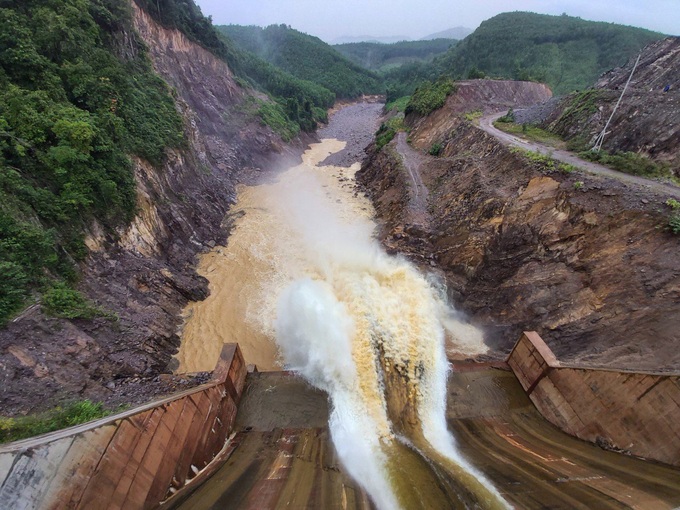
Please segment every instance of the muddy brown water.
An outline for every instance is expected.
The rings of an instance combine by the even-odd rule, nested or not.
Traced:
[[[237,420],[237,434],[232,440],[233,452],[223,468],[190,498],[187,508],[372,508],[375,489],[352,479],[332,443],[327,396],[291,374],[274,372],[282,367],[274,332],[278,298],[284,288],[303,277],[324,283],[353,318],[352,358],[360,378],[344,380],[355,393],[347,393],[353,404],[342,411],[366,415],[373,425],[360,434],[374,434],[379,443],[375,453],[385,459],[382,469],[393,495],[382,501],[385,508],[504,508],[504,500],[518,508],[672,508],[678,504],[679,471],[614,454],[567,437],[541,419],[510,372],[488,369],[457,373],[450,378],[446,398],[443,377],[437,403],[447,399],[447,424],[458,440],[458,452],[450,453],[432,434],[436,413],[432,408],[437,391],[424,383],[435,379],[438,368],[435,339],[440,328],[436,303],[421,276],[405,262],[378,254],[373,261],[334,259],[330,251],[320,265],[307,253],[313,249],[290,224],[291,196],[303,202],[310,198],[305,186],[321,189],[339,217],[372,226],[373,209],[367,199],[356,193],[351,183],[358,164],[349,169],[319,165],[329,154],[341,150],[345,142],[325,140],[306,151],[302,164],[281,174],[271,183],[240,189],[237,204],[228,220],[235,224],[227,246],[217,248],[202,258],[199,271],[210,280],[211,298],[188,306],[180,355],[180,372],[211,369],[224,342],[239,342],[247,360],[266,372],[250,375]],[[458,331],[471,350],[478,341],[469,326],[458,324],[449,329]],[[304,221],[315,222],[313,208]],[[318,348],[321,339],[315,338],[309,348]]]
[[[368,199],[354,192],[353,175],[359,168],[358,163],[349,168],[317,165],[330,155],[343,149],[345,142],[329,139],[312,145],[304,155],[302,164],[276,176],[272,182],[258,186],[242,186],[238,191],[237,201],[228,220],[235,221],[227,246],[219,246],[200,258],[198,272],[210,281],[210,295],[206,300],[189,304],[184,312],[185,319],[180,350],[177,357],[180,363],[178,373],[210,370],[214,367],[224,343],[235,342],[239,344],[247,362],[256,365],[259,371],[280,370],[282,365],[275,342],[273,324],[276,314],[276,300],[281,290],[300,274],[300,269],[293,261],[298,260],[305,248],[280,213],[282,205],[276,201],[283,189],[292,181],[309,177],[316,179],[329,198],[336,203],[342,217],[373,217],[373,207]]]

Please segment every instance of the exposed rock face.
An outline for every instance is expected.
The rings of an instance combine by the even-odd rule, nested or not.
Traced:
[[[168,371],[168,365],[179,344],[180,312],[189,300],[203,299],[207,294],[207,282],[193,271],[196,254],[226,239],[229,226],[221,224],[235,196],[234,187],[239,182],[253,180],[262,169],[293,155],[291,149],[285,149],[280,139],[256,120],[245,115],[239,107],[251,94],[238,86],[226,64],[190,41],[180,32],[160,27],[133,3],[135,28],[147,45],[155,69],[176,92],[177,105],[184,117],[188,144],[185,150],[168,152],[163,168],[155,168],[141,160],[134,160],[135,175],[138,185],[138,214],[131,226],[115,235],[106,235],[94,224],[87,242],[92,254],[82,266],[81,290],[99,305],[117,314],[119,321],[104,319],[69,321],[44,317],[39,307],[32,307],[0,333],[0,406],[4,415],[49,407],[62,397],[120,400],[116,387],[128,387],[128,401],[142,400],[165,387],[156,383],[158,374]],[[128,34],[120,34],[121,54],[125,53]]]
[[[676,176],[680,177],[680,37],[670,37],[651,44],[644,48],[637,68],[607,131],[603,146],[606,151],[629,151],[644,155],[655,161],[668,164]],[[588,146],[592,146],[608,120],[630,76],[637,56],[635,56],[623,67],[612,70],[604,74],[595,85],[596,92],[587,100],[578,102],[570,95],[554,106],[550,115],[541,124],[567,139],[579,138]]]
[[[424,147],[432,140],[443,140],[442,158],[426,157],[419,170],[423,182],[428,188],[428,220],[424,226],[408,224],[408,211],[414,202],[407,173],[396,140],[379,152],[374,151],[357,176],[371,195],[383,224],[380,237],[389,250],[402,251],[425,267],[443,273],[454,305],[469,314],[474,322],[484,327],[495,357],[505,356],[523,330],[537,330],[562,360],[643,369],[677,370],[680,359],[677,313],[680,303],[680,239],[659,227],[665,223],[664,197],[593,177],[542,170],[459,117],[440,112],[416,123],[410,138]],[[577,180],[586,182],[581,189],[574,189]]]

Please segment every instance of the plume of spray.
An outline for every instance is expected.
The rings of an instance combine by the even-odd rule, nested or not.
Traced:
[[[288,273],[294,281],[280,292],[276,312],[275,330],[277,342],[285,362],[315,386],[329,393],[332,405],[329,427],[333,441],[341,461],[351,476],[361,483],[380,509],[400,508],[397,495],[391,484],[384,445],[396,440],[388,415],[383,383],[379,374],[380,355],[395,363],[405,359],[412,381],[421,380],[416,390],[417,410],[424,438],[438,453],[477,479],[485,491],[503,507],[502,499],[495,489],[460,456],[447,429],[445,417],[448,362],[444,348],[444,331],[448,329],[464,353],[471,355],[486,351],[480,334],[470,335],[469,328],[446,304],[441,291],[404,260],[388,256],[372,237],[374,223],[356,217],[341,204],[330,204],[312,173],[299,173],[288,178],[278,189],[271,205],[294,232],[302,261],[292,261]]]

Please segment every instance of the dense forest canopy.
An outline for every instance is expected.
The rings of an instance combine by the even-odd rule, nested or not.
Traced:
[[[448,50],[458,42],[452,39],[439,38],[430,40],[414,41],[403,41],[390,44],[385,44],[374,42],[359,42],[334,45],[333,48],[363,67],[377,71],[386,71],[407,63],[429,61]]]
[[[124,31],[132,35],[129,5],[115,0],[22,0],[0,10],[0,274],[0,325],[27,301],[32,291],[53,288],[64,290],[63,281],[73,281],[76,275],[73,262],[86,255],[83,230],[95,218],[108,229],[127,223],[134,215],[136,192],[129,154],[134,154],[155,163],[161,162],[166,147],[179,147],[183,142],[183,125],[167,87],[153,72],[142,43],[132,36],[132,46],[124,58],[116,49],[116,34]]]
[[[300,32],[285,25],[272,25],[265,28],[253,26],[226,25],[217,28],[244,50],[248,51],[298,78],[314,82],[333,92],[339,98],[352,98],[365,94],[374,94],[382,92],[381,80],[376,74],[351,61],[332,47],[318,38]]]
[[[483,75],[524,80],[533,80],[547,83],[557,95],[590,87],[602,72],[623,64],[650,42],[663,38],[662,34],[643,29],[609,23],[587,21],[566,15],[554,16],[522,12],[502,13],[483,22],[477,30],[444,55],[436,59],[433,65],[443,74],[459,77],[467,77],[472,73],[474,77]]]

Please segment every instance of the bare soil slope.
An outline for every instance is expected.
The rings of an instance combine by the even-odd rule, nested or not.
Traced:
[[[427,230],[408,223],[408,177],[396,141],[373,153],[357,177],[372,196],[382,223],[381,239],[390,250],[406,252],[411,258],[444,276],[453,302],[477,323],[485,328],[494,357],[504,357],[522,330],[537,330],[561,360],[600,366],[604,365],[651,370],[678,370],[680,355],[677,321],[680,302],[680,238],[663,230],[668,215],[663,205],[667,197],[644,189],[602,178],[562,173],[531,161],[513,152],[463,118],[442,110],[425,119],[417,119],[410,135],[414,146],[424,149],[435,139],[445,146],[439,159],[427,155],[419,173],[429,190]],[[459,99],[450,98],[446,106]],[[483,109],[498,107],[492,103]]]

